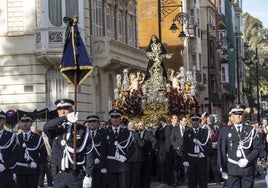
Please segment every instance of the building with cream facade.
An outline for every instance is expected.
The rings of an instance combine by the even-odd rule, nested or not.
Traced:
[[[1,2],[0,15],[2,25],[0,33],[0,65],[1,69],[0,90],[0,110],[6,111],[11,109],[15,110],[17,109],[29,112],[36,110],[40,110],[44,108],[55,109],[54,101],[59,98],[69,98],[73,99],[74,95],[73,85],[68,83],[60,73],[59,69],[60,65],[65,37],[66,26],[63,22],[63,16],[71,17],[76,14],[79,18],[79,31],[88,50],[94,71],[78,88],[78,106],[79,116],[82,121],[90,114],[97,114],[103,119],[107,120],[108,116],[108,111],[114,98],[115,76],[122,73],[125,68],[130,72],[145,70],[147,61],[144,51],[137,48],[137,39],[136,0],[120,0],[116,1],[110,0],[105,1],[99,0],[89,1],[83,0],[4,0]],[[36,121],[38,126],[44,123]]]

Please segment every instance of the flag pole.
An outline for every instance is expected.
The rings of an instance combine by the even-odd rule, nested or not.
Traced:
[[[78,68],[77,64],[76,47],[74,40],[75,34],[74,28],[74,24],[77,24],[77,22],[75,23],[73,19],[72,30],[72,43],[74,59],[75,64],[74,79],[74,112],[76,115],[77,111],[77,84],[78,86],[77,79],[77,74]],[[74,149],[73,156],[73,171],[77,170],[76,169],[76,138],[77,126],[77,122],[74,123],[73,138],[73,151]]]

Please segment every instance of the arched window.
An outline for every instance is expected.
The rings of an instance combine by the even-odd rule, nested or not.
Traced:
[[[61,74],[59,69],[54,69],[52,68],[48,70],[46,74],[46,105],[47,107],[51,107],[54,106],[54,102],[58,99],[63,98],[68,98],[69,88],[67,81],[64,78]]]

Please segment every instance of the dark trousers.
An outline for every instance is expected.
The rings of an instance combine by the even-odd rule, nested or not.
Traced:
[[[217,149],[212,149],[212,153],[207,158],[207,167],[208,173],[207,171],[208,179],[210,179],[210,175],[213,175],[214,180],[218,183],[221,181],[220,175],[217,169]]]
[[[60,172],[55,175],[54,176],[54,183],[53,187],[58,188],[66,188],[64,187],[73,188],[81,188],[83,184],[84,175],[81,173],[77,175],[74,175],[72,171],[68,171],[70,172]]]
[[[207,188],[207,167],[206,158],[202,159],[196,159],[196,161],[190,161],[190,165],[188,168],[188,184],[189,188],[197,188],[199,185],[199,188]]]
[[[160,149],[158,157],[159,161],[158,163],[159,167],[159,172],[158,177],[160,177],[160,181],[169,185],[173,184],[172,183],[173,177],[172,156],[172,152],[168,152],[162,151]]]
[[[25,175],[20,174],[18,175],[17,176],[17,187],[20,188],[37,188],[38,186],[38,182],[39,174],[23,174]]]
[[[12,171],[9,171],[7,170],[1,173],[0,174],[0,188],[16,188],[16,186],[15,182],[13,178],[13,174]]]
[[[140,188],[141,184],[140,176],[141,168],[141,162],[129,162],[129,169],[127,173],[126,186],[128,188]]]
[[[107,182],[108,188],[126,188],[126,172],[123,172],[119,173],[107,173]]]
[[[152,155],[148,155],[145,159],[141,164],[141,174],[140,172],[141,180],[141,188],[150,188],[151,179],[152,165],[152,157],[153,157]]]
[[[92,188],[106,188],[107,186],[106,174],[101,173],[100,170],[102,169],[98,168],[94,168],[93,170],[92,181]]]
[[[182,156],[180,156],[174,151],[173,155],[174,157],[173,156],[174,162],[173,168],[174,178],[174,183],[177,183],[178,180],[182,180],[185,184],[185,177],[186,177],[185,173],[185,169],[182,163],[183,163],[182,160]]]
[[[38,184],[40,187],[44,186],[44,178],[46,174],[47,180],[48,187],[49,186],[53,186],[53,178],[51,169],[48,163],[45,163],[40,165],[41,173],[39,177]]]
[[[227,187],[230,188],[253,188],[254,184],[254,176],[238,176],[228,175],[227,183]]]

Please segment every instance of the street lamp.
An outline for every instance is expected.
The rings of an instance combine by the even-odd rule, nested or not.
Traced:
[[[181,12],[179,13],[174,17],[173,22],[171,25],[170,29],[173,33],[177,32],[175,31],[179,29],[178,28],[175,22],[177,21],[177,22],[181,24],[182,31],[180,33],[178,37],[184,39],[186,36],[187,38],[187,36],[184,31],[184,24],[186,24],[189,18],[188,14],[184,12]]]

